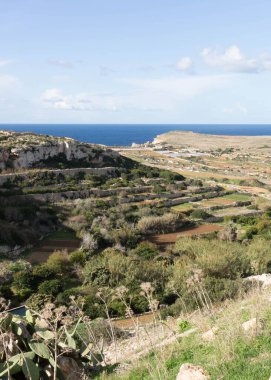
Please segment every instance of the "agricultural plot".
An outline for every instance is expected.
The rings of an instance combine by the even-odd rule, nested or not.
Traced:
[[[198,207],[198,203],[194,203],[190,202],[189,203],[185,203],[174,206],[170,209],[172,209],[172,211],[177,212],[186,212],[194,209]]]
[[[159,246],[165,246],[175,244],[176,240],[180,237],[185,236],[192,236],[205,235],[213,232],[217,232],[223,229],[223,226],[222,226],[218,224],[204,224],[206,225],[202,225],[194,227],[187,228],[173,233],[159,234],[151,236],[150,241],[158,245]]]
[[[224,206],[228,206],[233,205],[238,202],[246,202],[250,201],[251,197],[249,195],[238,193],[234,193],[232,194],[228,194],[220,197],[209,199],[204,200],[198,203],[201,207],[205,208],[206,207],[212,207],[217,206],[215,207]]]
[[[250,209],[243,207],[230,207],[232,208],[227,208],[222,210],[218,210],[214,212],[213,211],[213,215],[217,217],[223,217],[240,216],[244,215],[245,216],[251,216],[261,214],[262,212],[258,210],[254,209]]]
[[[46,261],[51,254],[56,251],[65,251],[69,253],[73,252],[80,247],[80,240],[76,238],[74,234],[67,231],[58,231],[58,232],[51,234],[32,249],[27,256],[27,260],[32,264],[38,264]]]
[[[192,210],[196,208],[204,208],[229,206],[233,205],[238,202],[247,202],[251,200],[250,196],[246,194],[236,193],[231,193],[233,194],[229,194],[220,196],[214,198],[204,199],[201,201],[189,202],[177,205],[172,207],[172,210],[176,212],[184,212]],[[207,192],[206,195],[208,194]]]

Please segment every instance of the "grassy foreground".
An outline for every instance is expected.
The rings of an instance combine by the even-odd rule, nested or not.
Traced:
[[[189,317],[189,325],[198,328],[197,332],[179,340],[174,344],[152,352],[146,357],[124,371],[116,374],[102,374],[97,378],[109,380],[175,380],[181,364],[186,363],[192,363],[200,366],[209,372],[211,380],[221,379],[226,380],[267,380],[271,375],[271,304],[270,291],[257,289],[242,300],[227,302],[221,307],[213,311],[212,315],[204,315],[199,312]],[[241,324],[253,318],[257,319],[257,329],[245,333]],[[203,333],[214,327],[218,328],[212,341],[208,341],[202,337]]]

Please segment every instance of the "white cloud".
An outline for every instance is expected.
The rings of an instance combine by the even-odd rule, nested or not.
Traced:
[[[249,112],[248,111],[247,107],[246,107],[240,103],[236,103],[233,107],[227,107],[222,110],[223,113],[232,114],[240,113],[244,115],[245,115]]]
[[[179,106],[180,104],[197,96],[217,89],[226,87],[230,81],[230,77],[223,75],[211,76],[190,76],[182,78],[177,77],[172,77],[160,79],[147,79],[127,78],[119,79],[119,82],[126,85],[126,89],[125,93],[119,94],[106,94],[84,93],[66,94],[61,90],[56,88],[48,89],[42,94],[41,99],[44,105],[49,108],[63,110],[96,111],[96,110],[115,111],[126,109],[132,109],[150,111],[160,111],[171,110]]]
[[[241,51],[237,45],[233,45],[228,48],[222,53],[220,53],[215,49],[210,48],[206,48],[201,52],[201,56],[202,56],[206,64],[212,67],[218,67],[230,72],[249,73],[254,73],[259,71],[262,69],[262,65],[260,61],[256,59],[252,58],[247,58]]]
[[[0,75],[0,91],[3,92],[9,92],[17,89],[19,85],[19,80],[15,77],[11,75]]]
[[[182,57],[177,64],[177,69],[178,69],[185,72],[191,72],[193,69],[193,63],[191,58],[189,57]]]
[[[263,69],[270,71],[271,69],[271,55],[267,54],[263,54],[261,57],[261,58]]]
[[[48,60],[48,63],[52,65],[58,66],[66,68],[73,68],[74,66],[75,65],[71,62],[66,60],[60,59],[52,59]]]
[[[5,59],[1,59],[0,57],[0,67],[8,65],[13,62],[12,61],[12,60]]]
[[[92,111],[99,110],[106,110],[115,111],[117,107],[115,100],[109,95],[100,95],[88,93],[64,94],[62,90],[55,88],[49,89],[44,92],[41,97],[42,102],[49,108],[64,110]]]

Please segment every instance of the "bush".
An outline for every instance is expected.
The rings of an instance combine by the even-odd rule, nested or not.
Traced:
[[[120,244],[122,246],[126,248],[134,248],[138,242],[140,238],[140,234],[136,231],[135,231],[130,228],[125,227],[118,230],[113,233],[113,238],[116,244]]]
[[[39,281],[51,279],[57,274],[56,268],[51,265],[44,263],[33,268],[33,276],[37,277],[37,281]]]
[[[38,312],[42,310],[44,308],[45,304],[53,302],[52,301],[52,296],[43,294],[36,293],[34,294],[33,294],[27,299],[25,303],[28,308],[32,310],[34,310]]]
[[[54,253],[50,255],[47,261],[47,265],[54,271],[59,274],[68,273],[70,269],[71,265],[70,264],[68,255],[67,251],[55,251]]]
[[[54,279],[56,280],[49,280],[45,281],[39,285],[38,290],[39,293],[42,294],[55,296],[62,291],[62,283],[60,280]]]
[[[195,210],[190,214],[192,218],[199,219],[208,219],[211,215],[205,211],[201,209],[197,209]]]
[[[126,312],[126,308],[123,302],[119,300],[115,299],[116,300],[111,301],[109,305],[109,312],[110,316],[115,317],[124,317]]]
[[[192,326],[189,321],[185,320],[182,320],[178,322],[178,330],[181,334],[182,333],[192,328]]]
[[[16,273],[15,272],[12,286],[13,292],[20,297],[23,298],[29,297],[35,290],[37,286],[37,279],[33,276],[32,272],[28,272],[20,271]]]
[[[146,234],[159,233],[163,233],[173,231],[179,226],[180,222],[179,216],[177,214],[173,213],[168,213],[161,216],[147,216],[140,219],[137,225],[138,229],[143,233]]]
[[[77,298],[80,294],[80,289],[76,288],[70,288],[72,289],[67,289],[57,295],[57,303],[61,305],[70,305],[71,301],[71,297],[76,296]]]
[[[85,264],[87,260],[87,256],[88,257],[87,253],[80,250],[79,250],[71,253],[69,257],[71,263],[75,264],[79,264],[80,265],[83,267]]]
[[[146,242],[141,242],[136,248],[130,251],[130,254],[133,255],[137,256],[145,260],[153,259],[159,252],[159,251],[156,245],[152,243],[145,241]]]
[[[131,306],[132,310],[137,314],[140,314],[148,311],[149,310],[149,306],[148,302],[145,297],[137,294],[133,296],[131,302]]]

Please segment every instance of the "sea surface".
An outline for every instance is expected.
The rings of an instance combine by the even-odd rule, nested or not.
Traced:
[[[85,142],[89,142],[111,146],[128,146],[134,143],[142,143],[153,140],[158,135],[167,132],[176,130],[185,131],[189,131],[221,135],[232,135],[243,136],[248,135],[252,136],[261,135],[271,135],[271,125],[263,124],[235,124],[237,125],[229,124],[225,125],[221,124],[170,124],[0,124],[0,130],[9,130],[21,132],[25,131],[51,135],[69,137]]]

